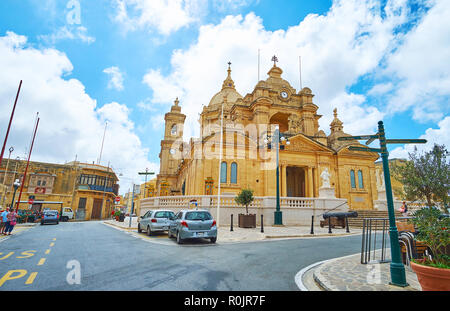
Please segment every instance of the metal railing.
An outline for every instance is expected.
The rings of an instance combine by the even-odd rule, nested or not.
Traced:
[[[392,261],[386,257],[388,247],[390,247],[389,238],[389,218],[364,218],[363,221],[361,254],[361,264],[374,263],[372,262],[384,263]],[[414,233],[407,231],[399,231],[398,242],[405,250],[405,263],[408,267],[412,258],[417,258],[417,254],[416,243]],[[395,222],[411,219],[414,217],[397,217]]]
[[[361,264],[366,264],[370,262],[377,262],[381,263],[388,262],[391,260],[386,259],[386,248],[388,235],[389,225],[389,218],[364,218],[363,221],[362,237],[361,258]],[[377,244],[377,236],[381,236],[381,240],[382,241],[378,241],[379,244],[381,242],[381,253],[375,251],[378,249]],[[380,259],[377,261],[377,255],[380,255]],[[381,229],[381,233],[377,234],[379,230]]]

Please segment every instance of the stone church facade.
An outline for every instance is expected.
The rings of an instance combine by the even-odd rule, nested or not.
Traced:
[[[189,142],[183,142],[183,127],[186,116],[182,113],[180,103],[177,98],[170,111],[165,116],[165,129],[164,138],[161,142],[160,163],[160,172],[157,176],[155,193],[156,197],[217,195],[220,187],[221,195],[236,194],[243,188],[252,189],[257,197],[274,197],[276,193],[276,168],[275,129],[278,128],[280,133],[279,165],[280,197],[309,198],[337,198],[346,199],[349,209],[374,209],[374,201],[378,198],[375,162],[379,156],[375,153],[350,151],[347,146],[354,145],[363,146],[357,142],[339,141],[339,137],[351,135],[346,134],[335,108],[329,136],[319,128],[318,106],[313,101],[314,96],[311,90],[306,87],[297,92],[290,83],[282,78],[283,71],[274,63],[266,80],[259,81],[251,92],[243,96],[236,91],[230,68],[219,92],[212,97],[208,105],[204,106],[199,118],[200,138],[191,138]]]

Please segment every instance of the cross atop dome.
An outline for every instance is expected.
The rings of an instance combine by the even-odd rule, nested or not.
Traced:
[[[235,89],[234,81],[232,80],[231,75],[231,64],[232,64],[229,60],[228,65],[227,73],[228,73],[227,77],[224,81],[222,86],[222,90],[226,88],[230,88]]]
[[[276,67],[276,62],[278,62],[278,57],[277,59],[276,55],[274,55],[271,60],[274,62],[274,67]]]

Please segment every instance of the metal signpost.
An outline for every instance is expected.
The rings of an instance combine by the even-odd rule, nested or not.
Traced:
[[[390,229],[389,227],[391,251],[391,262],[390,266],[391,278],[391,284],[394,285],[404,287],[409,285],[406,281],[405,269],[401,258],[400,245],[398,241],[398,232],[395,221],[395,215],[392,191],[389,168],[387,144],[409,144],[426,143],[426,139],[386,139],[383,122],[379,120],[378,125],[378,133],[374,135],[353,136],[341,137],[338,138],[339,141],[367,140],[366,145],[372,143],[375,139],[379,139],[380,143],[380,148],[373,148],[353,146],[349,146],[348,150],[357,151],[381,153],[385,182],[385,186],[388,210]]]

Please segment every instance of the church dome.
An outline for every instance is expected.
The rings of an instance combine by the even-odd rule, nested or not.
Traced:
[[[220,105],[224,102],[224,98],[226,98],[226,102],[231,104],[236,102],[238,99],[242,99],[243,97],[236,91],[235,87],[234,82],[231,77],[231,69],[230,67],[231,63],[229,63],[228,71],[227,69],[228,74],[227,78],[223,81],[222,89],[212,97],[208,106],[212,107]]]

